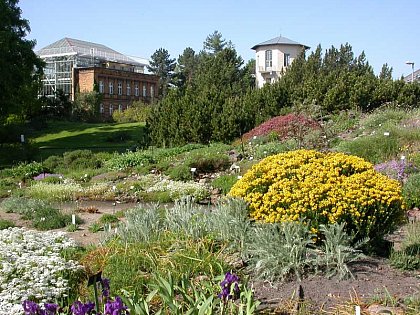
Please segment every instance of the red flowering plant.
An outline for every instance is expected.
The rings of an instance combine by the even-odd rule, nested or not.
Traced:
[[[322,127],[317,121],[301,114],[290,113],[284,116],[279,116],[272,118],[251,130],[243,135],[243,140],[248,141],[257,137],[273,137],[281,141],[292,139],[302,142],[305,137],[315,132],[322,133]]]

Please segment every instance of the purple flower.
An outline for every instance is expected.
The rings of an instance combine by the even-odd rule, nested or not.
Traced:
[[[239,293],[239,277],[235,274],[228,272],[227,272],[224,279],[220,284],[222,290],[221,293],[219,293],[218,297],[224,301],[237,298],[237,297]]]
[[[111,300],[106,303],[105,306],[105,315],[116,315],[129,314],[129,313],[126,306],[123,303],[120,297],[117,296],[114,301]]]
[[[44,305],[45,311],[45,315],[54,315],[56,314],[58,309],[58,305],[53,303],[45,303]]]
[[[389,177],[393,179],[395,179],[401,182],[402,182],[407,179],[408,174],[411,170],[413,167],[409,162],[408,164],[404,158],[403,160],[396,161],[398,160],[393,160],[379,164],[375,165],[374,168],[376,171],[388,176]]]
[[[62,175],[60,174],[43,173],[42,173],[38,174],[37,176],[33,177],[33,179],[39,181],[37,180],[42,180],[48,177],[62,177]]]
[[[91,302],[83,303],[79,301],[75,301],[71,307],[71,311],[73,315],[88,315],[94,309],[95,305],[93,302]]]
[[[29,300],[25,300],[23,303],[23,307],[25,314],[26,315],[37,315],[40,310],[41,310],[38,304],[34,302]]]
[[[102,297],[106,300],[108,297],[109,299],[110,287],[110,280],[106,278],[102,278],[104,279],[101,279],[102,293]]]

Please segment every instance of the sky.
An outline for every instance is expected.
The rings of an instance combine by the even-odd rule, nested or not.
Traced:
[[[420,69],[420,0],[252,0],[70,0],[20,0],[19,5],[22,11],[22,17],[29,20],[31,31],[27,38],[37,40],[36,51],[62,38],[67,37],[103,44],[124,54],[148,59],[159,48],[167,49],[172,58],[178,58],[186,47],[191,47],[198,53],[203,47],[203,43],[207,36],[217,30],[227,39],[233,43],[239,55],[246,61],[255,58],[255,53],[250,47],[280,35],[310,47],[309,53],[320,45],[324,51],[332,46],[339,48],[341,44],[349,43],[357,57],[363,50],[377,75],[385,62],[393,68],[393,75],[395,79],[411,74],[412,68],[406,62],[415,62],[414,69]]]

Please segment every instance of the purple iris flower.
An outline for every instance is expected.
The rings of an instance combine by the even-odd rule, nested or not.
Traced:
[[[120,297],[117,296],[114,301],[108,301],[105,305],[105,315],[119,315],[126,314],[128,315],[129,313],[126,306],[123,303]]]
[[[237,298],[239,293],[239,278],[237,275],[230,272],[227,272],[224,279],[223,280],[220,284],[222,290],[221,291],[218,296],[218,297],[224,301]]]
[[[25,314],[26,315],[37,315],[41,309],[40,308],[38,304],[34,302],[29,300],[25,300],[23,303],[23,307]]]
[[[110,289],[110,280],[107,278],[103,278],[102,280],[101,278],[102,293],[102,297],[106,300],[108,297],[109,299]]]
[[[53,303],[45,303],[44,305],[45,311],[45,315],[55,315],[57,313],[58,309],[58,305]]]
[[[93,302],[91,302],[83,303],[79,301],[75,301],[71,307],[71,311],[73,315],[88,315],[94,309],[95,305]]]

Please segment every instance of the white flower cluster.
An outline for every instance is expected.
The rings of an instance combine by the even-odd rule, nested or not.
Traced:
[[[187,182],[174,181],[169,179],[163,178],[161,181],[148,188],[145,192],[157,192],[168,191],[172,199],[178,199],[185,196],[191,196],[195,199],[198,200],[206,198],[209,195],[207,187],[203,184],[191,181]]]
[[[77,194],[82,192],[84,190],[80,184],[70,182],[66,183],[59,184],[43,182],[37,182],[37,183],[27,188],[27,192],[28,196],[34,198],[39,199],[59,201],[74,200]]]
[[[20,228],[11,228],[0,231],[0,315],[11,314],[23,314],[22,302],[27,299],[35,299],[41,302],[51,301],[57,298],[65,296],[68,289],[68,281],[63,278],[63,273],[74,272],[83,268],[74,261],[67,261],[60,256],[60,251],[76,245],[74,241],[66,237],[65,232],[39,232],[31,231]]]

